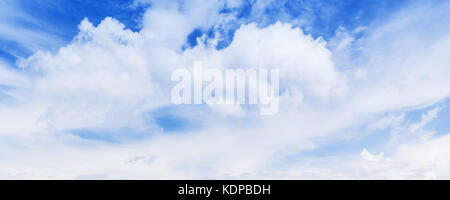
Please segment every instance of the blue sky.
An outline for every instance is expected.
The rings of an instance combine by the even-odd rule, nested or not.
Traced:
[[[269,1],[235,0],[202,1],[198,0],[165,1],[137,0],[84,1],[80,0],[52,0],[27,1],[0,0],[0,129],[1,151],[9,155],[0,155],[0,178],[56,178],[69,179],[99,174],[106,178],[239,178],[414,179],[448,178],[450,162],[448,146],[450,111],[448,107],[450,62],[447,55],[450,45],[449,3],[440,1],[383,1],[357,0],[341,1],[273,0]],[[260,105],[175,105],[170,102],[170,91],[174,85],[169,76],[178,67],[190,67],[196,60],[221,69],[267,67],[280,69],[280,112],[273,116],[260,116],[254,112]],[[52,160],[49,164],[38,164],[40,159]],[[77,169],[77,163],[93,163]]]
[[[104,18],[109,16],[118,20],[128,28],[138,32],[141,28],[140,21],[144,12],[151,4],[136,5],[133,0],[88,1],[69,0],[51,1],[45,0],[33,1],[11,1],[5,0],[4,4],[9,5],[3,9],[15,9],[14,13],[20,12],[29,16],[29,17],[6,13],[2,20],[13,26],[17,26],[33,32],[45,32],[51,37],[57,38],[58,42],[46,45],[38,46],[47,50],[55,50],[60,46],[69,43],[78,32],[77,27],[81,20],[87,17],[94,25],[100,23]],[[308,21],[303,27],[308,27],[304,30],[315,37],[322,37],[327,39],[333,36],[339,26],[350,29],[354,29],[360,26],[365,26],[394,11],[405,2],[403,1],[353,1],[328,1],[324,2],[312,1],[276,1],[264,10],[263,16],[252,16],[251,11],[255,1],[245,1],[240,7],[229,9],[225,2],[221,12],[238,11],[238,17],[243,23],[258,22],[264,27],[279,21],[288,21],[305,15]],[[19,57],[29,56],[37,50],[26,46],[19,41],[2,36],[0,43],[1,47],[0,55],[3,60],[13,62]],[[195,29],[186,39],[192,47],[196,42],[194,37],[204,33],[211,34],[211,30]],[[231,41],[234,33],[238,26],[227,32],[229,38],[224,39],[225,46]]]
[[[97,1],[93,2],[87,1],[55,1],[42,0],[38,1],[4,1],[3,4],[9,5],[2,8],[13,11],[10,13],[6,12],[3,17],[2,21],[6,22],[11,26],[15,26],[23,28],[32,32],[42,32],[47,34],[51,37],[57,38],[59,43],[38,46],[47,50],[55,50],[60,46],[66,44],[71,41],[78,31],[77,26],[81,20],[87,17],[96,25],[107,16],[112,16],[127,25],[127,27],[135,30],[139,30],[139,20],[143,12],[143,7],[132,7],[132,1],[123,1],[119,0],[107,1]],[[1,55],[3,59],[12,62],[16,60],[18,56],[30,56],[36,49],[31,49],[20,42],[6,37],[2,37],[1,41]]]

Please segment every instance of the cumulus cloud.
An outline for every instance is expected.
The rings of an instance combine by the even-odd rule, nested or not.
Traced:
[[[135,47],[138,40],[138,34],[128,30],[124,30],[124,26],[115,20],[107,17],[99,26],[95,27],[86,19],[82,21],[79,27],[80,32],[70,45],[60,48],[57,53],[39,52],[19,63],[33,81],[33,85],[29,88],[30,92],[16,97],[19,100],[41,107],[45,107],[45,112],[40,116],[40,121],[50,128],[56,131],[84,128],[118,128],[126,126],[137,126],[142,122],[142,113],[160,103],[159,87],[152,80],[150,70],[147,66],[145,55]]]
[[[134,33],[118,21],[108,17],[95,27],[87,18],[80,23],[79,32],[72,42],[53,53],[40,51],[18,63],[22,70],[14,70],[0,66],[0,84],[10,86],[7,91],[0,86],[0,94],[4,93],[11,97],[12,101],[0,102],[1,142],[0,151],[8,153],[0,160],[0,177],[10,178],[253,178],[444,178],[450,175],[444,170],[448,163],[447,135],[435,138],[423,127],[437,116],[439,106],[426,113],[418,123],[408,124],[404,117],[409,111],[426,108],[446,99],[450,94],[450,90],[441,85],[450,85],[447,76],[450,72],[448,56],[450,45],[447,26],[432,26],[433,36],[429,38],[420,25],[428,24],[437,18],[449,18],[444,10],[450,6],[446,3],[432,9],[439,12],[429,13],[427,9],[416,5],[406,8],[391,16],[387,22],[349,31],[339,29],[329,43],[321,38],[314,38],[292,24],[279,22],[266,26],[255,23],[240,24],[229,46],[218,50],[217,41],[225,37],[217,33],[213,38],[198,37],[198,46],[182,50],[188,35],[195,29],[223,26],[236,19],[235,12],[221,13],[222,5],[239,6],[239,1],[212,1],[207,3],[193,0],[183,4],[147,1],[136,1],[136,5],[151,3],[144,16],[142,30]],[[175,105],[170,103],[171,71],[181,67],[191,69],[195,61],[200,61],[206,66],[222,69],[235,68],[280,68],[280,113],[273,116],[261,116],[251,108],[243,106],[234,107]],[[344,138],[354,139],[364,137],[364,131],[391,131],[391,141],[375,151],[365,147],[344,155],[307,158],[300,153],[322,148],[322,144]],[[194,120],[198,128],[183,130],[175,134],[169,134],[155,121],[161,112],[168,112],[176,118]],[[101,138],[113,134],[122,134],[117,144],[91,139],[99,134]],[[144,134],[137,140],[127,140],[134,131]],[[420,153],[425,150],[434,160]],[[364,36],[360,38],[354,35],[362,32]],[[87,131],[88,136],[77,132]],[[440,20],[444,25],[450,21]],[[414,16],[407,15],[413,10]]]

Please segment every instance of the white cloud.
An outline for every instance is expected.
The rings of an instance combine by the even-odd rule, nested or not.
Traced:
[[[128,30],[123,30],[124,26],[112,18],[107,18],[96,28],[88,21],[84,19],[80,26],[80,32],[72,44],[61,48],[54,54],[43,52],[39,52],[27,59],[20,62],[20,66],[33,78],[33,84],[30,92],[19,97],[21,101],[45,107],[45,112],[41,114],[40,121],[46,123],[48,128],[58,131],[85,128],[109,128],[114,129],[126,126],[142,126],[142,113],[161,103],[159,87],[152,80],[150,70],[147,66],[146,56],[135,46],[138,41],[138,34]]]
[[[418,123],[413,124],[409,126],[409,131],[413,133],[421,129],[430,122],[437,116],[437,114],[441,108],[437,107],[438,108],[435,108],[422,115],[422,120]]]
[[[381,161],[379,160],[383,159],[384,154],[382,153],[378,153],[380,154],[375,155],[371,153],[365,149],[363,149],[362,153],[361,151],[361,156],[363,160],[370,161]]]
[[[383,117],[375,122],[369,124],[368,127],[370,129],[375,130],[379,129],[383,129],[387,128],[391,126],[394,127],[398,126],[404,121],[405,115],[404,113],[400,114],[391,114],[385,117]]]
[[[23,72],[13,71],[4,67],[0,68],[0,83],[12,86],[11,94],[15,100],[15,104],[0,104],[1,140],[0,151],[6,154],[0,161],[0,177],[9,178],[185,178],[385,178],[444,178],[450,176],[445,170],[448,165],[447,135],[439,138],[425,137],[415,141],[403,136],[411,131],[420,136],[428,133],[422,128],[436,116],[438,109],[430,110],[417,125],[405,125],[404,113],[412,109],[423,108],[445,99],[450,95],[450,89],[441,86],[448,85],[450,39],[444,26],[430,27],[438,31],[428,38],[416,24],[428,24],[438,16],[449,17],[442,12],[429,13],[417,7],[411,7],[418,16],[406,16],[402,11],[384,24],[367,27],[365,39],[359,42],[349,33],[341,31],[328,46],[325,41],[304,34],[302,30],[286,23],[278,23],[262,28],[254,24],[241,25],[229,46],[221,50],[216,49],[213,42],[182,51],[187,35],[196,28],[213,26],[228,21],[234,14],[219,14],[220,2],[202,3],[198,1],[187,1],[182,10],[177,3],[154,3],[144,16],[143,29],[139,33],[124,29],[124,25],[108,17],[95,27],[86,18],[79,26],[80,32],[73,42],[54,53],[41,51],[20,62]],[[198,60],[211,67],[228,68],[280,68],[282,93],[279,115],[262,117],[243,107],[177,107],[176,116],[192,118],[200,123],[201,127],[176,134],[162,134],[150,118],[153,110],[170,106],[170,72],[179,67],[190,67]],[[366,125],[373,130],[392,128],[395,141],[383,147],[374,154],[365,149],[346,155],[310,158],[302,157],[299,152],[320,148],[320,141],[332,141],[337,138],[352,138],[348,131]],[[136,141],[128,141],[121,144],[110,144],[84,139],[68,133],[80,129],[102,131],[106,129],[119,130],[129,128],[148,133],[149,137]],[[360,56],[348,59],[356,41],[362,52]],[[352,73],[343,70],[341,64],[352,67]],[[444,11],[445,6],[434,10]]]

